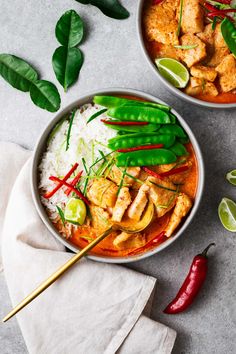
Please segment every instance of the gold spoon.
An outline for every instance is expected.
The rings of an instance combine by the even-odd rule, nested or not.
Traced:
[[[93,248],[105,238],[112,232],[116,230],[124,231],[128,233],[132,233],[139,232],[145,229],[149,225],[152,220],[154,212],[153,204],[150,201],[145,211],[141,220],[135,224],[137,227],[132,227],[126,222],[118,224],[113,225],[84,248],[70,259],[42,283],[23,300],[11,311],[4,317],[2,321],[5,322],[7,321],[26,306],[45,290],[70,268],[80,259],[84,256]]]

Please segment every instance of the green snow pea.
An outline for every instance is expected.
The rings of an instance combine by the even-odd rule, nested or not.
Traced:
[[[107,111],[107,115],[113,118],[115,118],[122,121],[139,121],[152,123],[157,124],[166,124],[171,123],[171,120],[168,113],[157,108],[142,106],[136,106],[122,105],[124,106],[114,107],[116,108],[111,108]]]
[[[167,124],[169,125],[164,125],[158,130],[158,134],[169,134],[177,136],[175,137],[186,138],[186,134],[182,128],[179,125],[175,124]]]
[[[190,142],[188,141],[190,141],[188,136],[184,137],[186,138],[179,138],[177,139],[179,143],[180,142],[182,144],[186,144]]]
[[[170,149],[173,153],[175,153],[176,156],[179,156],[188,155],[188,153],[185,147],[181,143],[177,142],[175,142],[174,145],[171,146]]]
[[[176,120],[176,116],[170,112],[169,115],[170,116],[171,124],[175,124],[177,119]]]
[[[116,107],[124,105],[135,105],[148,106],[152,107],[159,108],[165,111],[170,111],[170,107],[163,104],[155,103],[154,102],[142,101],[135,100],[124,98],[112,96],[94,96],[93,102],[100,105],[110,108]]]
[[[236,28],[234,24],[227,18],[225,18],[221,23],[221,32],[225,42],[230,50],[235,56],[236,54]]]
[[[175,136],[171,135],[158,135],[155,133],[144,134],[142,133],[138,133],[136,134],[130,134],[117,136],[111,139],[109,139],[108,143],[108,147],[111,149],[115,150],[119,149],[135,147],[144,145],[163,144],[164,148],[168,148],[174,144],[175,142]]]
[[[117,167],[136,166],[144,166],[148,165],[149,166],[154,165],[167,164],[172,163],[176,161],[176,156],[172,151],[165,149],[153,149],[152,151],[148,150],[140,150],[126,153],[122,153],[118,154],[117,159]]]
[[[160,125],[154,124],[149,124],[147,125],[142,125],[144,126],[136,125],[131,126],[117,125],[108,125],[109,128],[120,131],[125,131],[127,135],[128,132],[132,133],[132,132],[136,133],[137,132],[143,132],[145,133],[157,131],[160,127]]]

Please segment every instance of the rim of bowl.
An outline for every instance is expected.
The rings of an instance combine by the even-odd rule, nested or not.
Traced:
[[[74,244],[60,235],[60,234],[53,225],[48,216],[44,207],[41,202],[38,187],[38,166],[45,148],[49,134],[57,122],[67,113],[71,111],[74,107],[78,107],[86,103],[91,102],[92,97],[96,95],[108,94],[121,95],[129,95],[142,98],[159,103],[166,104],[166,103],[152,95],[143,92],[138,90],[121,88],[108,88],[90,92],[82,96],[62,110],[49,122],[41,134],[36,144],[33,154],[30,179],[32,195],[35,206],[38,213],[43,222],[52,235],[73,252],[77,252],[80,250]],[[186,131],[194,148],[198,166],[198,185],[193,207],[192,207],[191,211],[181,227],[175,235],[159,246],[140,255],[124,257],[110,257],[95,255],[86,256],[90,259],[101,262],[114,263],[128,263],[140,260],[151,256],[165,249],[179,238],[184,232],[194,217],[199,206],[203,192],[205,175],[204,163],[201,151],[198,143],[191,129],[182,117],[172,108],[170,109],[176,116],[183,127]]]
[[[236,108],[236,103],[215,103],[201,100],[188,95],[181,91],[180,89],[176,88],[163,77],[158,71],[155,65],[151,59],[146,49],[143,37],[142,24],[142,16],[143,8],[145,0],[139,0],[138,4],[136,22],[137,29],[139,42],[143,53],[152,70],[162,83],[176,96],[177,96],[186,101],[200,106],[208,108],[225,109],[229,109]]]

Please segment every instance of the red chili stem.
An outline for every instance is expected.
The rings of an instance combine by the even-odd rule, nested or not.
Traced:
[[[163,178],[161,175],[152,170],[145,166],[142,167],[142,168],[145,172],[154,177],[158,178],[162,180]]]
[[[61,181],[60,179],[60,183],[51,191],[44,194],[43,197],[47,199],[51,198],[63,185],[77,168],[78,167],[78,163],[75,163],[73,166],[65,176]]]
[[[83,172],[84,171],[80,171],[76,177],[70,182],[71,186],[75,187],[76,185],[79,181]],[[65,192],[65,193],[68,197],[72,191],[71,187],[70,189],[69,187]]]
[[[72,191],[81,199],[88,205],[90,204],[87,198],[78,190],[73,186],[70,184],[54,176],[50,176],[52,177],[49,177],[49,179],[55,182],[57,182],[69,188],[71,188],[71,192]]]
[[[187,166],[183,166],[181,167],[172,169],[172,170],[167,171],[160,174],[161,177],[165,177],[181,173],[188,170],[190,168]]]
[[[117,152],[123,153],[135,151],[141,150],[145,150],[158,149],[163,147],[163,144],[154,144],[152,145],[146,145],[135,147],[124,149],[118,149]]]
[[[150,124],[148,122],[144,122],[130,121],[119,121],[107,120],[101,119],[101,122],[106,123],[104,124],[115,125],[131,126],[134,125],[146,125]]]
[[[162,231],[161,233],[156,236],[151,240],[146,243],[146,245],[128,253],[128,255],[134,255],[140,253],[140,252],[145,250],[151,247],[156,246],[156,245],[161,243],[167,239],[167,236],[165,235],[165,231]]]
[[[214,245],[214,243],[210,243],[202,253],[195,256],[191,265],[189,272],[176,296],[165,309],[164,312],[168,314],[174,314],[182,312],[188,308],[192,303],[199,292],[206,278],[208,268],[208,264],[207,253],[210,247]]]

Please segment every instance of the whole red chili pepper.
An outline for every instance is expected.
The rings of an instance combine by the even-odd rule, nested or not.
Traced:
[[[142,150],[148,150],[162,148],[163,146],[163,144],[155,144],[151,145],[144,145],[136,147],[129,148],[123,149],[118,149],[117,152],[123,153],[135,151]]]
[[[117,121],[109,120],[101,119],[101,123],[102,122],[106,124],[115,125],[121,125],[125,126],[134,125],[146,125],[150,124],[148,122],[144,122],[130,121]]]
[[[215,243],[210,243],[202,253],[194,257],[193,261],[188,274],[184,282],[176,296],[172,302],[165,308],[164,313],[170,314],[174,314],[182,312],[188,308],[192,303],[197,295],[203,284],[206,278],[208,267],[207,262],[208,264],[207,252],[211,246],[215,245]]]

